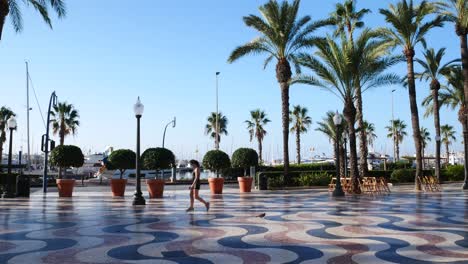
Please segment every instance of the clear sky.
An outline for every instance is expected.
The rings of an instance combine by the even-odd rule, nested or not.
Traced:
[[[258,14],[258,7],[267,1],[253,0],[230,1],[208,0],[201,1],[175,0],[170,1],[148,0],[131,1],[115,0],[67,0],[68,16],[62,20],[53,19],[54,30],[50,30],[30,8],[23,8],[25,30],[20,34],[14,33],[8,19],[0,47],[0,105],[6,105],[18,114],[19,127],[14,146],[18,150],[21,145],[26,150],[26,116],[25,59],[30,62],[30,72],[41,108],[45,113],[51,91],[55,90],[59,98],[75,105],[81,116],[81,125],[76,136],[67,138],[64,143],[79,145],[85,151],[100,152],[107,146],[118,148],[135,148],[135,122],[132,107],[139,95],[146,109],[142,119],[142,148],[161,145],[164,126],[176,115],[177,128],[168,128],[165,144],[181,158],[201,158],[202,154],[213,147],[213,141],[203,134],[209,112],[215,111],[215,72],[220,71],[219,108],[229,119],[229,136],[222,137],[221,148],[229,154],[238,147],[248,146],[256,148],[256,142],[250,143],[244,120],[249,119],[249,111],[258,108],[265,110],[272,121],[267,127],[268,134],[264,143],[264,157],[269,160],[281,157],[282,150],[280,90],[276,81],[273,63],[267,70],[263,70],[263,57],[249,57],[232,64],[227,63],[228,56],[235,47],[253,39],[257,33],[243,25],[242,17],[249,14]],[[375,124],[378,136],[375,146],[376,151],[392,154],[392,142],[386,138],[386,128],[391,118],[391,90],[395,88],[395,117],[406,121],[408,135],[412,134],[407,90],[399,86],[369,90],[364,96],[365,119]],[[342,104],[334,95],[310,86],[293,86],[290,92],[290,105],[300,104],[307,107],[314,122],[309,133],[302,136],[303,155],[310,158],[312,146],[319,153],[331,154],[332,148],[327,138],[315,131],[316,124],[328,110],[342,109]],[[459,57],[459,42],[450,23],[443,28],[433,30],[428,39],[429,46],[436,48],[447,47],[446,61]],[[302,0],[301,15],[311,15],[313,19],[326,19],[337,1]],[[373,13],[364,18],[368,27],[385,26],[384,20],[377,10],[397,1],[389,0],[359,0],[358,7],[371,9]],[[33,152],[39,151],[40,137],[45,131],[35,97],[31,92],[31,136]],[[454,146],[456,150],[461,150],[461,127],[454,111],[442,109],[440,123],[453,125],[457,130],[458,141]],[[428,84],[417,82],[418,103],[429,94]],[[413,154],[414,145],[411,136],[407,136],[401,148],[403,154]],[[420,107],[421,125],[428,128],[434,137],[433,118],[422,119],[424,109]],[[405,64],[401,64],[390,70],[401,75],[405,75]],[[291,160],[295,157],[294,135],[290,135]],[[321,30],[316,34],[324,35],[328,30]],[[418,47],[417,56],[421,58],[421,47]],[[432,152],[432,143],[427,152]]]

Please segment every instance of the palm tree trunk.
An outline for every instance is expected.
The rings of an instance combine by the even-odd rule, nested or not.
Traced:
[[[418,110],[416,92],[415,82],[414,75],[414,49],[405,50],[405,54],[407,59],[407,71],[408,87],[411,113],[412,121],[413,137],[415,145],[416,155],[416,164],[415,185],[415,189],[419,191],[421,190],[420,178],[422,175],[422,153],[421,138],[419,122]]]
[[[346,168],[345,161],[344,163],[346,156],[345,149],[344,145],[340,143],[338,146],[339,150],[338,150],[340,162],[340,169],[339,167],[340,174],[343,178],[344,177]]]
[[[285,179],[288,179],[285,181],[289,181],[289,148],[288,144],[289,138],[289,84],[287,83],[281,83],[280,86],[281,86],[282,108],[282,115],[283,137],[283,155],[284,171],[284,175]]]
[[[457,27],[457,33],[462,33],[459,34],[461,47],[461,55],[463,71],[464,83],[464,106],[468,105],[468,58],[467,35],[467,30],[465,29],[459,32]],[[464,149],[464,173],[465,177],[464,182],[463,189],[468,189],[468,128],[467,130],[468,124],[468,116],[466,112],[467,108],[464,108],[464,122],[463,127]]]
[[[396,150],[396,160],[399,161],[400,154],[399,151],[400,153],[399,142],[397,138],[395,142]]]
[[[300,133],[299,129],[296,129],[296,143],[297,159],[297,164],[300,164],[301,163],[300,146]]]
[[[285,183],[288,184],[290,183],[289,174],[289,147],[288,143],[289,137],[289,84],[292,74],[290,64],[286,58],[280,58],[276,66],[276,76],[281,88],[282,110],[282,117],[283,139],[283,151],[284,173]]]
[[[258,139],[258,143],[259,155],[259,160],[261,164],[263,164],[262,151],[262,141],[259,137]]]
[[[349,149],[350,161],[349,159],[350,167],[350,175],[352,183],[352,192],[356,194],[360,194],[361,192],[359,182],[358,166],[357,157],[356,131],[354,126],[356,117],[356,109],[353,103],[352,98],[346,98],[345,107],[343,112],[348,125],[349,143]]]
[[[9,5],[8,0],[0,0],[0,39],[1,41],[4,26],[7,15],[8,17],[9,11]]]
[[[449,160],[449,142],[447,142],[449,141],[445,142],[446,152],[446,164],[448,164]]]
[[[360,159],[359,163],[360,165],[359,169],[360,177],[365,177],[368,173],[368,167],[367,162],[368,150],[367,137],[366,132],[364,129],[364,122],[362,104],[362,94],[360,85],[357,85],[356,90],[356,105],[359,133],[359,141],[360,155]]]
[[[436,148],[435,159],[436,157],[435,164],[435,175],[438,180],[440,180],[440,163],[441,165],[440,158],[441,147],[440,126],[440,119],[439,110],[440,108],[438,98],[438,91],[440,87],[440,83],[439,85],[438,82],[434,84],[434,86],[432,90],[433,98],[434,121],[436,137]]]

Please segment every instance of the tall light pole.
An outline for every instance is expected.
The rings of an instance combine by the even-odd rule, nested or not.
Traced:
[[[396,139],[394,114],[394,92],[397,90],[395,89],[394,88],[391,92],[391,98],[392,120],[392,125],[393,143],[393,160],[395,164],[397,160],[396,153]]]
[[[47,118],[46,128],[46,132],[47,133],[42,136],[42,141],[41,148],[44,153],[44,159],[43,180],[43,193],[46,193],[47,191],[48,177],[47,173],[48,163],[48,154],[50,150],[49,147],[49,135],[50,119],[50,115],[52,106],[56,106],[57,104],[58,98],[55,92],[55,90],[51,95],[49,103]]]
[[[136,190],[134,196],[133,205],[145,205],[145,202],[146,203],[141,191],[141,186],[140,177],[141,179],[140,170],[140,120],[144,111],[144,105],[140,102],[140,98],[138,97],[136,104],[134,106],[134,110],[135,116],[137,120],[137,128],[136,161]]]
[[[29,74],[28,63],[27,61],[25,62],[26,66],[26,86],[27,92],[26,90],[27,96],[27,141],[27,152],[28,150],[27,159],[27,163],[26,161],[27,167],[27,171],[31,170],[30,169],[31,164],[30,151],[30,113],[31,109],[29,103]]]
[[[174,117],[174,119],[166,125],[164,131],[163,135],[162,148],[166,147],[165,146],[165,137],[167,128],[171,123],[172,125],[172,127],[175,128],[176,126],[176,117]]]
[[[340,115],[337,110],[334,117],[333,116],[333,121],[335,125],[336,129],[335,133],[336,137],[335,142],[335,147],[336,167],[337,179],[335,187],[335,189],[332,194],[335,197],[342,197],[345,195],[343,191],[341,183],[340,166],[340,155],[339,151],[340,139],[340,129],[342,121],[341,115]],[[346,167],[345,170],[347,169]]]
[[[215,149],[218,150],[219,148],[219,117],[218,100],[218,94],[219,78],[220,72],[216,72],[216,110],[215,133],[216,136],[215,141]]]
[[[16,192],[12,186],[16,186],[16,179],[12,181],[13,175],[11,174],[12,160],[12,155],[13,135],[13,131],[16,129],[17,125],[16,117],[12,116],[7,120],[7,125],[10,131],[9,151],[8,158],[8,171],[7,173],[8,181],[6,185],[5,191],[2,196],[4,198],[15,198],[15,194]]]

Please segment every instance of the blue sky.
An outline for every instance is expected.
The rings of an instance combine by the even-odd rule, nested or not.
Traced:
[[[177,116],[177,128],[168,128],[165,144],[181,158],[201,158],[203,153],[213,147],[213,141],[203,134],[207,116],[215,109],[215,72],[220,70],[220,109],[229,119],[229,136],[222,138],[221,148],[229,154],[238,147],[256,147],[256,142],[250,143],[244,120],[249,119],[249,111],[258,108],[265,110],[272,121],[267,127],[268,133],[264,143],[264,158],[269,159],[280,157],[282,148],[280,91],[274,74],[274,64],[263,71],[263,57],[249,57],[232,64],[226,62],[231,51],[237,46],[251,40],[257,33],[243,25],[242,15],[258,14],[258,6],[266,2],[257,0],[227,1],[212,0],[198,1],[177,0],[167,1],[141,0],[137,1],[94,0],[68,1],[68,16],[62,20],[53,19],[54,30],[50,30],[31,9],[23,9],[25,30],[20,34],[14,33],[8,19],[0,47],[1,105],[6,105],[18,113],[19,128],[14,145],[17,150],[22,146],[26,149],[25,59],[29,61],[31,78],[44,113],[51,92],[55,90],[60,99],[73,104],[79,109],[82,123],[76,136],[67,138],[65,143],[78,145],[86,151],[99,152],[107,146],[118,148],[135,148],[135,120],[132,107],[139,95],[145,107],[142,123],[142,148],[161,145],[164,126],[173,116]],[[386,138],[386,128],[391,118],[391,90],[395,88],[395,117],[405,120],[408,125],[408,135],[412,134],[407,90],[399,86],[378,88],[364,94],[365,119],[375,124],[379,136],[375,144],[375,151],[392,153],[392,142]],[[314,122],[309,133],[302,136],[303,156],[310,157],[312,147],[316,149],[315,154],[324,152],[330,156],[332,149],[327,138],[315,131],[316,124],[328,110],[342,109],[342,104],[334,95],[310,86],[293,86],[290,92],[290,105],[300,104],[307,107]],[[429,46],[436,48],[447,47],[447,61],[459,57],[459,43],[450,23],[443,28],[433,30],[428,39]],[[301,15],[311,15],[313,19],[324,19],[332,11],[336,1],[320,1],[302,0]],[[385,26],[384,20],[377,10],[397,1],[360,0],[357,6],[371,9],[373,13],[364,18],[368,27]],[[31,132],[34,152],[39,151],[40,137],[45,131],[35,99],[31,94]],[[457,128],[459,141],[453,147],[461,151],[461,129],[454,111],[443,109],[441,115],[442,124],[450,124]],[[430,92],[426,83],[417,83],[418,103]],[[413,153],[413,142],[410,136],[404,140],[401,150],[402,154]],[[424,109],[420,107],[421,125],[428,128],[433,137],[433,118],[422,119]],[[401,64],[390,70],[401,75],[405,75],[405,64]],[[290,135],[290,158],[295,157],[294,136]],[[321,30],[316,34],[323,35],[331,30]],[[421,58],[421,46],[416,55]],[[432,144],[427,152],[432,152]]]

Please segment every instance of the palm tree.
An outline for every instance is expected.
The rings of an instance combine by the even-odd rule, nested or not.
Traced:
[[[4,0],[0,0],[0,41],[1,39],[6,17],[10,16],[13,27],[16,32],[21,32],[23,28],[23,22],[21,9],[20,5],[23,4],[27,6],[31,5],[41,16],[46,24],[47,24],[52,28],[51,20],[49,16],[48,8],[51,7],[57,14],[60,19],[66,15],[65,0]]]
[[[430,20],[426,19],[431,15],[435,14],[438,10],[437,6],[430,2],[424,0],[417,6],[413,5],[413,0],[400,0],[395,7],[392,3],[388,9],[380,9],[380,13],[384,16],[387,23],[390,24],[391,28],[384,28],[379,31],[388,37],[389,42],[396,47],[401,47],[406,58],[407,66],[407,79],[411,113],[412,119],[413,136],[416,150],[416,165],[415,186],[416,190],[421,190],[421,184],[419,180],[422,175],[422,151],[416,91],[414,68],[415,47],[420,43],[425,43],[425,37],[430,30],[436,27],[443,27],[444,17],[439,15]]]
[[[243,18],[245,24],[259,32],[260,36],[248,43],[236,48],[231,54],[228,60],[231,63],[247,55],[253,55],[266,54],[267,56],[264,65],[264,69],[273,59],[277,59],[276,70],[276,77],[281,89],[282,111],[283,145],[284,173],[288,181],[289,163],[288,144],[289,130],[289,88],[292,74],[290,62],[295,66],[296,72],[300,71],[299,65],[297,59],[297,55],[302,49],[311,47],[315,38],[311,34],[318,28],[327,23],[323,21],[313,23],[308,15],[298,19],[298,12],[300,4],[300,0],[294,0],[291,4],[287,1],[283,1],[280,5],[276,0],[271,0],[259,8],[262,17],[254,15],[250,15]]]
[[[219,133],[218,134],[218,138],[217,143],[221,142],[221,134],[228,135],[227,127],[228,123],[228,120],[226,116],[225,116],[220,112],[219,111],[218,115],[214,112],[212,112],[210,116],[207,119],[208,123],[206,125],[205,130],[205,134],[210,136],[211,138],[215,139],[215,146],[216,144],[216,120],[218,120],[218,129]]]
[[[337,37],[347,32],[347,38],[353,43],[353,34],[356,28],[364,28],[364,22],[362,22],[363,16],[371,12],[369,9],[362,9],[356,12],[355,0],[347,0],[343,3],[337,3],[335,7],[335,11],[330,15],[331,19],[331,22],[336,28],[334,32],[334,36]]]
[[[422,151],[423,165],[425,164],[424,160],[425,156],[425,150],[427,146],[427,145],[431,140],[430,134],[427,128],[423,127],[422,126],[420,130],[421,132],[421,137]],[[423,168],[425,167],[424,165]]]
[[[399,119],[394,119],[396,120],[390,121],[390,126],[387,126],[386,128],[388,132],[387,136],[388,138],[392,138],[396,147],[396,154],[395,161],[399,161],[400,157],[400,150],[399,146],[407,135],[406,128],[407,126],[404,121]]]
[[[440,117],[439,112],[440,108],[439,101],[439,90],[441,86],[439,79],[444,75],[448,74],[454,62],[459,60],[454,60],[441,65],[441,62],[445,53],[445,48],[440,49],[436,52],[433,48],[427,49],[423,53],[425,60],[417,59],[416,60],[423,70],[423,72],[414,74],[415,76],[420,78],[421,80],[430,81],[430,88],[432,93],[433,101],[432,108],[433,110],[436,138],[440,138]],[[441,142],[436,140],[436,149],[435,176],[439,179],[440,177],[440,154]]]
[[[364,121],[363,124],[363,130],[365,135],[367,139],[367,144],[372,147],[373,147],[374,142],[377,137],[377,136],[375,133],[375,127],[373,123],[370,123],[366,121]]]
[[[452,143],[452,141],[456,141],[456,137],[455,136],[456,132],[454,129],[454,127],[447,124],[442,126],[441,127],[441,140],[444,145],[445,145],[446,151],[446,156],[447,162],[448,164],[449,154],[449,147]]]
[[[72,104],[68,104],[67,102],[62,102],[64,103],[59,103],[55,106],[51,112],[51,118],[50,122],[52,123],[53,129],[53,133],[59,135],[60,141],[60,145],[64,145],[64,140],[67,135],[75,135],[77,129],[80,124],[79,119],[79,114]]]
[[[264,138],[267,134],[267,131],[263,128],[270,122],[271,122],[267,117],[266,113],[263,111],[259,109],[251,111],[250,110],[251,119],[244,122],[247,124],[247,129],[249,130],[250,140],[251,142],[255,136],[256,140],[257,138],[258,143],[259,159],[261,163],[263,161],[262,156],[262,143]]]
[[[364,27],[364,22],[361,21],[365,14],[371,13],[369,9],[363,9],[356,11],[355,1],[351,0],[346,0],[344,4],[338,3],[336,6],[334,13],[331,14],[331,19],[336,28],[334,35],[336,37],[340,35],[343,38],[347,38],[348,42],[353,44],[352,48],[354,48],[354,40],[353,34],[355,29]],[[356,111],[357,117],[360,142],[360,172],[362,178],[368,173],[367,161],[368,149],[363,127],[364,118],[362,108],[363,107],[361,86],[360,81],[355,82],[356,96]],[[360,67],[356,67],[354,73],[355,77],[359,80]],[[356,64],[359,64],[365,56],[359,56],[352,58],[356,60]],[[374,53],[374,57],[383,55],[384,54]],[[371,37],[371,34],[364,34],[360,36],[366,36]],[[371,50],[367,47],[366,47],[366,52]],[[368,40],[360,38],[366,42]],[[379,43],[382,48],[384,46]],[[365,42],[361,44],[368,44]],[[366,54],[372,54],[371,52]]]
[[[321,61],[307,54],[300,54],[299,57],[301,65],[312,70],[316,75],[302,75],[295,77],[292,83],[302,83],[322,88],[338,96],[344,104],[343,114],[348,125],[348,130],[350,149],[350,175],[353,180],[353,192],[360,193],[358,168],[357,161],[356,130],[354,126],[357,112],[354,104],[356,96],[356,87],[359,86],[363,91],[380,86],[394,83],[400,79],[396,76],[392,75],[382,74],[387,67],[393,63],[393,60],[385,57],[379,58],[369,53],[384,54],[382,50],[381,41],[375,39],[376,35],[371,30],[365,30],[354,44],[343,39],[339,44],[333,39],[329,37],[324,40],[316,40],[317,51],[315,55],[321,58]],[[359,72],[357,78],[355,72]]]
[[[6,141],[6,130],[7,120],[12,116],[16,116],[16,114],[10,109],[6,107],[2,106],[0,109],[0,164],[3,156],[3,145]]]
[[[455,33],[459,36],[460,42],[461,55],[463,74],[463,79],[464,81],[463,85],[464,97],[464,106],[468,105],[468,47],[467,43],[468,25],[468,0],[448,0],[448,5],[446,5],[446,9],[444,15],[446,15],[451,22],[455,23]],[[463,189],[468,189],[468,115],[464,115],[464,120],[463,130],[465,161],[464,168],[465,178],[464,182]]]
[[[300,164],[301,160],[300,149],[301,151],[300,144],[300,135],[308,132],[308,129],[312,123],[312,119],[308,114],[308,109],[299,105],[295,105],[297,106],[293,106],[293,110],[291,111],[290,112],[290,121],[292,125],[289,132],[297,134],[296,135],[296,142],[297,160],[297,164]]]
[[[347,129],[347,125],[345,121],[337,128],[335,124],[333,119],[336,113],[332,111],[328,111],[321,121],[316,123],[318,126],[315,130],[324,134],[329,140],[333,144],[335,151],[335,155],[337,152],[341,160],[345,160],[346,155],[344,149],[344,140]],[[337,141],[336,132],[338,128],[341,135],[340,140],[338,145],[338,149],[336,149],[336,139]],[[340,166],[340,174],[343,175],[345,174],[345,163],[341,161]],[[342,120],[344,120],[344,116],[340,113]]]

